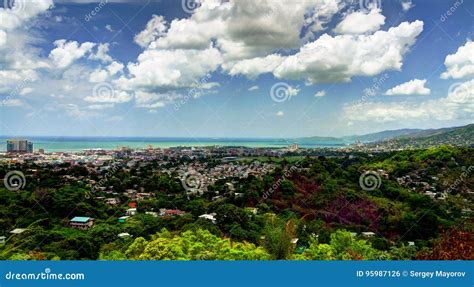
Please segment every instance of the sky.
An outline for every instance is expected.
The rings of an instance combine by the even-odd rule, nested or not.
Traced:
[[[102,0],[5,0],[0,9],[0,135],[59,136],[229,137],[234,138],[284,138],[314,136],[338,136],[360,134],[404,128],[435,128],[466,125],[474,121],[474,0],[270,0],[265,1],[242,0]]]

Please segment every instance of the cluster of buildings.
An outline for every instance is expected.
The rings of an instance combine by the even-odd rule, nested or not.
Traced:
[[[99,149],[85,149],[81,151],[63,152],[49,152],[45,153],[44,149],[39,149],[34,151],[32,142],[25,139],[11,139],[7,141],[7,153],[0,153],[0,160],[9,160],[18,162],[29,161],[55,163],[84,163],[102,161],[106,161],[114,159],[127,159],[132,165],[137,162],[151,160],[176,160],[191,161],[197,159],[219,159],[223,162],[230,163],[246,157],[278,157],[290,152],[297,152],[302,155],[307,155],[308,150],[297,150],[293,145],[289,148],[259,148],[237,147],[228,147],[216,146],[197,148],[182,147],[162,148],[134,149],[123,147],[111,150]]]
[[[428,177],[430,176],[421,176],[418,174],[409,174],[404,176],[403,176],[396,179],[399,184],[404,187],[412,191],[424,194],[432,198],[445,199],[446,195],[445,193],[438,193],[437,188],[437,183],[439,180],[439,178],[434,176]]]
[[[30,141],[26,139],[10,139],[6,141],[7,153],[33,153],[33,143]]]
[[[259,162],[242,163],[238,162],[227,162],[225,161],[220,164],[215,166],[209,166],[209,162],[194,162],[166,169],[164,169],[164,172],[171,174],[175,172],[179,174],[179,180],[186,181],[188,177],[193,177],[196,182],[193,184],[184,183],[187,187],[190,193],[202,193],[207,192],[209,186],[214,184],[218,180],[222,179],[243,178],[247,178],[250,176],[260,177],[274,170],[276,165],[272,164]],[[228,186],[229,190],[233,191],[233,185],[229,183]]]

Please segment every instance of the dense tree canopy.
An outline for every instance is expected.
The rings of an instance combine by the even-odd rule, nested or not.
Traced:
[[[189,195],[175,174],[161,173],[159,163],[151,162],[145,167],[118,170],[107,182],[113,189],[120,203],[116,205],[107,205],[102,198],[111,196],[98,191],[89,196],[90,186],[80,180],[66,182],[63,176],[72,175],[99,180],[104,172],[96,173],[85,165],[70,166],[62,164],[50,166],[39,166],[29,163],[0,166],[0,176],[13,169],[29,171],[35,170],[34,174],[27,173],[27,187],[19,193],[0,188],[0,236],[6,236],[6,242],[0,245],[0,259],[38,260],[45,259],[95,259],[122,260],[126,259],[205,260],[303,259],[307,260],[394,259],[472,259],[472,199],[468,194],[474,185],[472,176],[464,176],[468,167],[474,166],[474,151],[469,148],[440,147],[423,150],[409,150],[371,155],[362,154],[331,157],[317,156],[302,158],[296,162],[270,158],[258,160],[272,160],[277,167],[273,172],[257,177],[219,179],[205,194]],[[365,170],[378,170],[383,175],[380,187],[373,190],[363,190],[359,184],[359,177]],[[67,226],[72,216],[86,216],[95,218],[93,229],[78,230]],[[125,196],[124,190],[143,186],[143,191],[152,194],[149,198],[134,200]],[[179,216],[156,216],[161,208],[182,210],[187,214]],[[120,223],[117,218],[123,216],[131,203],[137,204],[137,214]],[[434,198],[426,194],[426,186],[438,193]],[[16,228],[25,228],[25,232],[16,235],[9,232]],[[199,216],[204,214],[214,214],[215,222]],[[373,237],[363,237],[362,232],[373,232]],[[409,176],[410,182],[404,183],[398,179]],[[233,188],[229,188],[227,182],[232,182]],[[219,193],[220,199],[213,198]]]

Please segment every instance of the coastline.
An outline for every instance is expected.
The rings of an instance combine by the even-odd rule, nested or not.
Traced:
[[[78,137],[24,137],[31,140],[34,144],[34,150],[44,149],[47,152],[81,152],[87,150],[114,150],[122,148],[138,149],[157,148],[191,148],[222,147],[263,148],[287,148],[289,145],[297,143],[300,148],[340,148],[347,147],[350,145],[337,142],[308,142],[300,143],[291,140],[277,139],[252,139],[236,138],[234,139],[193,138],[100,138],[86,137],[82,138]],[[6,152],[6,141],[9,137],[0,137],[0,152]]]

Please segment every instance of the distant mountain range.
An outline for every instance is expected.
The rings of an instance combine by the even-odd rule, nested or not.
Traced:
[[[390,140],[390,144],[407,146],[409,145],[418,147],[443,144],[462,145],[474,145],[474,124],[469,124],[469,125],[458,127],[435,129],[408,129],[390,130],[374,133],[362,135],[357,135],[341,137],[313,137],[299,138],[295,139],[295,142],[300,144],[319,143],[323,143],[325,142],[333,144],[349,145],[358,142],[368,144],[372,143],[385,144]]]

